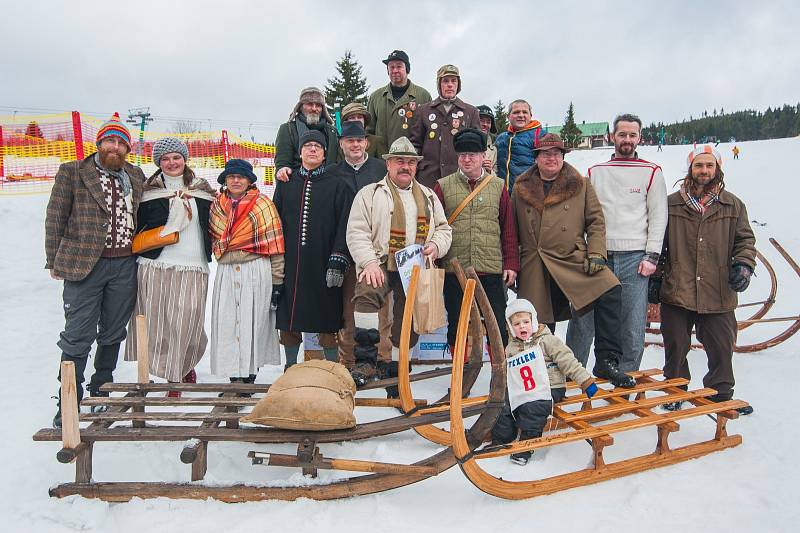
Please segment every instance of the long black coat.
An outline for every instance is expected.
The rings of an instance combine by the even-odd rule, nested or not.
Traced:
[[[326,168],[326,174],[330,174],[332,177],[344,180],[351,188],[354,194],[358,192],[364,186],[381,181],[387,174],[386,164],[382,158],[375,158],[370,156],[364,164],[356,171],[345,159],[339,162]]]
[[[342,326],[343,301],[341,288],[327,288],[325,276],[330,255],[335,252],[349,257],[346,241],[346,228],[354,193],[345,180],[335,178],[326,172],[309,179],[303,179],[298,172],[293,172],[288,182],[278,182],[273,200],[282,221],[285,245],[285,289],[277,311],[277,327],[282,330],[297,332],[337,332]]]

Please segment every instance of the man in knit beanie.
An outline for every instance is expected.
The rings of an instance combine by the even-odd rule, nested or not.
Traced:
[[[54,280],[64,280],[63,303],[66,324],[57,344],[61,350],[61,360],[74,362],[79,403],[83,395],[84,372],[91,346],[96,340],[95,371],[87,388],[92,396],[108,396],[99,389],[105,383],[112,382],[120,345],[126,336],[126,326],[134,307],[137,292],[136,261],[131,249],[136,214],[142,193],[144,177],[141,169],[125,161],[131,147],[130,133],[116,113],[98,131],[96,139],[97,151],[81,161],[62,164],[57,172],[47,209],[45,228],[46,267]],[[61,427],[60,407],[53,421],[54,426]]]
[[[281,125],[277,133],[275,161],[276,176],[279,181],[286,181],[301,167],[300,148],[299,140],[308,130],[317,130],[327,137],[327,146],[337,146],[338,139],[335,124],[328,111],[322,91],[315,87],[307,87],[301,91],[298,101],[291,113],[287,122]],[[325,165],[334,164],[338,159],[338,152],[334,150],[328,150],[326,157]]]

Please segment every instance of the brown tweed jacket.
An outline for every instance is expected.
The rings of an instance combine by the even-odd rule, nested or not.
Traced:
[[[93,161],[94,154],[80,161],[75,161],[62,164],[57,173],[47,208],[45,227],[45,237],[46,269],[52,269],[56,275],[71,281],[80,281],[90,273],[104,250],[107,231],[111,216],[101,187],[100,178]],[[133,190],[133,211],[135,217],[142,194],[144,175],[139,167],[125,163],[125,169],[130,177]]]

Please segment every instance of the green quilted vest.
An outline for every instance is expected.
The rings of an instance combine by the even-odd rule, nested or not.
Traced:
[[[444,260],[445,270],[452,273],[451,258],[457,258],[463,268],[473,266],[477,272],[492,274],[502,274],[502,252],[499,213],[500,200],[504,184],[502,180],[493,175],[488,175],[483,178],[492,180],[460,213],[452,225],[452,243],[449,251]],[[445,213],[449,217],[467,196],[470,192],[466,176],[459,171],[438,181],[443,192]]]

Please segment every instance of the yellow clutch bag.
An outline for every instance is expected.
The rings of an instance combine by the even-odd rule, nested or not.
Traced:
[[[135,254],[140,254],[158,248],[174,244],[179,241],[179,236],[178,232],[173,232],[161,237],[160,234],[164,227],[163,225],[158,227],[143,231],[134,236],[132,244],[132,252]]]

